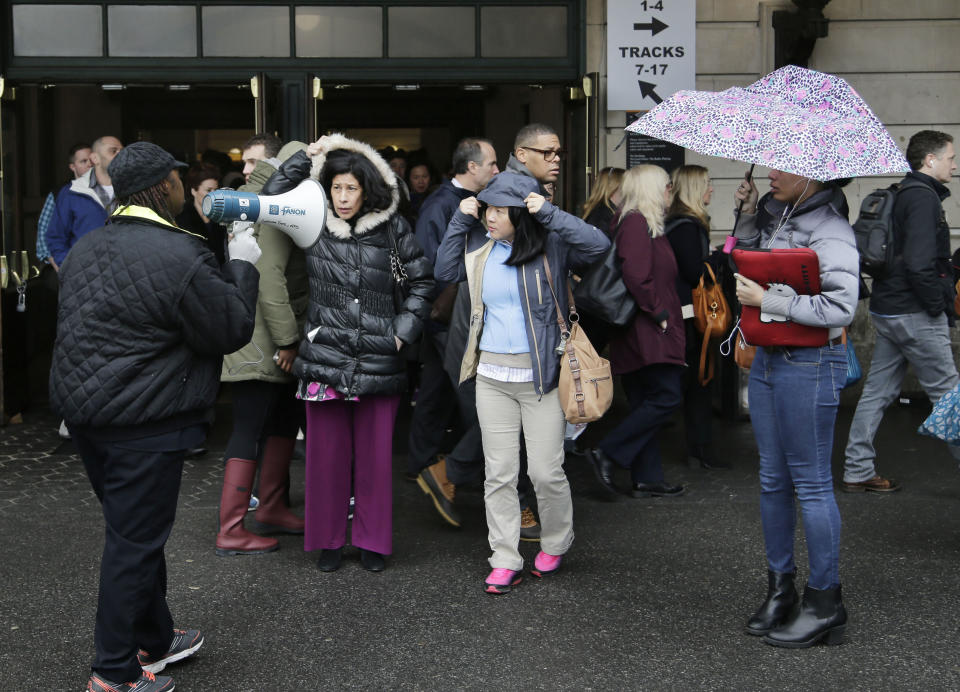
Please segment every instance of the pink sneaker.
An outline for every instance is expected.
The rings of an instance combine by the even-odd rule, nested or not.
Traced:
[[[496,595],[502,595],[510,592],[512,588],[521,582],[522,578],[519,571],[515,571],[504,568],[494,568],[484,582],[485,592]]]
[[[556,556],[540,551],[535,558],[534,568],[530,572],[535,576],[541,578],[553,574],[559,570],[563,556]]]

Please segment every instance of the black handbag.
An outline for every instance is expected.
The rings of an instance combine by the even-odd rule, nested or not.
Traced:
[[[609,248],[601,259],[589,267],[575,286],[573,292],[579,310],[615,326],[624,327],[630,324],[637,311],[637,305],[622,279],[621,263],[617,255],[616,241],[622,222],[617,226],[615,237]]]

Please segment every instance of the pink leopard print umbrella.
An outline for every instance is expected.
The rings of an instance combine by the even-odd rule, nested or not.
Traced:
[[[860,176],[889,174],[910,171],[907,161],[887,131],[866,103],[849,84],[839,77],[795,66],[785,66],[745,88],[733,87],[720,92],[679,91],[625,129],[671,142],[700,153],[762,165],[821,181]]]

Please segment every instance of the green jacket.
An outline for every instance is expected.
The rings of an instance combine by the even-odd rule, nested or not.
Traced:
[[[256,266],[260,274],[259,291],[253,338],[251,342],[239,350],[224,357],[221,380],[225,382],[252,380],[275,382],[292,382],[295,377],[282,371],[272,358],[279,348],[299,345],[309,297],[305,255],[286,234],[267,224],[255,224],[254,233],[262,254]],[[247,182],[240,190],[258,193],[277,168],[265,161],[259,161]],[[282,149],[278,157],[282,161],[306,145],[292,141]]]

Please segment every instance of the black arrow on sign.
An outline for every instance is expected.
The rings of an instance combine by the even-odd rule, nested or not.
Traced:
[[[635,23],[633,27],[636,31],[651,30],[651,35],[655,35],[669,27],[666,24],[654,17],[651,22],[647,24]]]
[[[641,95],[643,98],[648,97],[652,99],[656,104],[660,104],[664,100],[654,91],[657,85],[640,80],[638,80],[638,84],[641,90]]]

